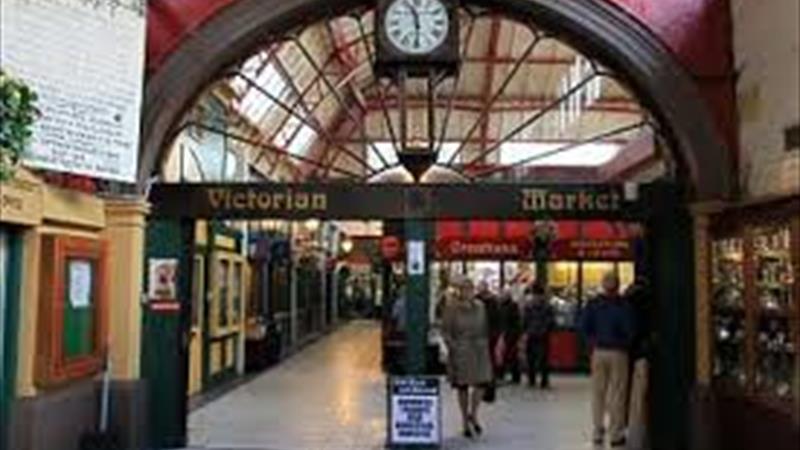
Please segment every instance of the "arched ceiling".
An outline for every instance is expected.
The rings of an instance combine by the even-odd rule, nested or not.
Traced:
[[[656,35],[672,51],[688,72],[699,80],[698,87],[715,118],[718,130],[731,150],[737,149],[737,134],[732,73],[733,68],[729,5],[727,0],[589,0],[614,3],[634,16]],[[235,3],[241,0],[149,0],[148,7],[147,67],[151,74],[158,70],[169,57],[194,30]]]
[[[364,10],[371,2],[348,0],[329,6],[321,0],[238,0],[215,12],[177,25],[177,34],[165,34],[177,51],[152,62],[147,87],[140,186],[166,158],[165,145],[190,122],[208,126],[185,112],[204,86],[205,97],[221,101],[223,110],[252,118],[234,124],[248,133],[235,139],[273,156],[272,161],[259,155],[260,162],[280,168],[290,159],[289,179],[324,178],[334,171],[345,177],[364,179],[392,166],[379,148],[391,131],[392,88],[360,76],[358,57],[349,69],[339,41],[330,11],[347,12],[347,7],[360,9],[361,23],[369,23]],[[666,125],[665,129],[702,199],[730,192],[730,172],[713,169],[721,165],[727,168],[731,159],[717,138],[697,95],[701,84],[692,81],[648,30],[624,13],[600,0],[566,4],[548,0],[471,0],[465,4],[481,6],[519,20],[534,20],[620,71],[644,101]],[[642,123],[636,122],[596,134],[582,123],[593,115],[621,114],[621,111],[593,111],[598,104],[613,98],[607,94],[621,85],[609,80],[585,93],[589,81],[609,74],[598,64],[592,64],[592,78],[574,77],[570,90],[549,103],[534,91],[524,91],[520,98],[507,98],[505,90],[534,70],[508,69],[512,76],[493,79],[503,56],[492,52],[501,42],[504,24],[489,23],[486,52],[473,65],[486,64],[479,92],[470,82],[439,88],[451,94],[446,111],[437,124],[448,124],[460,115],[478,115],[469,126],[441,126],[443,141],[456,141],[447,164],[475,178],[508,163],[496,154],[515,154],[514,148],[496,150],[517,138],[529,153],[532,144],[551,140],[569,147],[538,147],[538,151],[571,150],[574,145],[620,138],[630,146],[645,147],[648,136],[630,136]],[[258,71],[271,66],[244,67],[254,52],[272,58],[288,44],[296,48],[328,90],[317,91],[318,101],[311,112],[299,83],[288,90],[295,92],[290,104],[280,97],[280,90],[260,86],[271,79],[249,77],[245,69]],[[243,112],[247,91],[236,80],[256,90],[291,118],[275,119]],[[311,136],[301,155],[287,137],[276,142],[289,120],[296,122],[292,136]],[[580,114],[566,114],[568,120],[543,120],[570,99],[568,111],[576,110],[570,98],[591,98],[579,106]],[[532,50],[510,55],[524,66],[546,40],[534,29]],[[295,38],[275,40],[274,33],[284,33],[293,25],[307,31]],[[329,43],[302,35],[313,34],[314,27],[330,38]],[[370,115],[370,101],[377,95],[382,113]],[[708,75],[715,87],[728,86],[730,80]],[[337,68],[329,74],[324,64],[333,53]],[[529,102],[518,117],[509,119],[519,102]],[[285,79],[296,80],[282,62],[283,69],[269,70],[290,73]],[[561,135],[567,127],[571,135],[550,137],[554,129]],[[354,137],[361,154],[348,147]],[[536,89],[547,85],[546,76],[535,84]],[[432,101],[438,119],[442,106]],[[378,170],[369,159],[369,154],[380,162]],[[516,38],[508,46],[518,52]],[[276,126],[271,134],[264,131],[268,126]],[[450,129],[466,134],[451,136]],[[201,119],[205,107],[198,103]],[[308,20],[322,20],[322,27]],[[471,45],[464,45],[468,59]],[[473,71],[463,70],[465,80]],[[194,29],[190,36],[183,34],[186,29]],[[449,151],[441,144],[440,155]],[[509,121],[519,124],[505,129]],[[492,131],[503,139],[492,139]],[[298,80],[305,71],[297,69]],[[497,82],[503,89],[492,90]],[[360,165],[360,174],[351,170]]]
[[[370,9],[325,19],[285,35],[268,39],[251,54],[225,72],[200,101],[205,104],[210,96],[225,105],[227,125],[224,130],[210,124],[206,114],[190,114],[190,123],[199,123],[210,131],[250,137],[240,151],[262,176],[273,179],[283,163],[289,180],[341,178],[385,179],[397,181],[402,102],[405,102],[408,142],[427,146],[432,134],[440,174],[455,172],[477,179],[543,178],[542,166],[559,169],[559,181],[604,181],[618,172],[629,169],[629,163],[610,174],[601,174],[601,169],[622,158],[640,163],[642,159],[624,152],[638,152],[653,165],[658,158],[653,138],[648,145],[629,145],[655,133],[645,124],[649,115],[609,71],[538,28],[480,9],[460,9],[462,64],[459,73],[431,89],[428,79],[412,79],[402,88],[391,80],[375,78],[374,11]],[[434,114],[433,132],[429,131],[429,115]]]

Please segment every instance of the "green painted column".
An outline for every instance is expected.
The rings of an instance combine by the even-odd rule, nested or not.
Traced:
[[[0,322],[0,364],[0,448],[6,448],[7,430],[10,419],[11,405],[15,398],[17,359],[17,350],[19,330],[19,299],[21,290],[23,245],[20,233],[0,228],[0,247],[5,246],[0,252],[0,281]]]
[[[695,296],[693,236],[692,219],[686,206],[685,195],[679,186],[665,182],[658,182],[647,186],[643,193],[647,204],[657,205],[647,223],[646,258],[653,288],[654,330],[654,346],[651,358],[650,435],[653,450],[677,450],[689,448],[690,395],[695,375]]]
[[[155,448],[167,448],[182,447],[186,445],[187,390],[189,329],[191,318],[192,253],[194,242],[194,221],[152,220],[148,222],[146,234],[145,278],[143,288],[146,292],[148,274],[147,265],[150,258],[178,260],[177,283],[179,310],[156,310],[149,305],[143,311],[141,375],[148,385],[148,412],[150,447]]]
[[[406,323],[407,337],[405,357],[406,374],[426,374],[426,363],[427,339],[429,324],[429,283],[430,263],[429,259],[431,239],[431,228],[430,223],[419,220],[406,220],[404,228],[407,255],[406,274]],[[422,249],[418,248],[421,243]]]

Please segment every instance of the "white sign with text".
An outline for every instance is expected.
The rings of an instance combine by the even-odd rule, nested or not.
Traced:
[[[34,137],[24,163],[32,167],[124,182],[136,181],[144,71],[146,24],[144,0],[1,0],[0,5],[0,64],[5,72],[28,83],[39,96],[37,106],[41,113],[34,130]]]
[[[441,421],[440,380],[435,377],[421,377],[408,376],[404,377],[391,377],[389,382],[390,406],[390,430],[389,439],[391,445],[416,445],[437,446],[441,444]]]

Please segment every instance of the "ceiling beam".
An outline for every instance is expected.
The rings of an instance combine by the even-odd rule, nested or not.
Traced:
[[[569,66],[573,64],[576,58],[572,57],[543,56],[531,56],[525,59],[521,64],[528,65],[561,66]],[[519,57],[494,55],[495,56],[469,56],[464,58],[464,62],[468,64],[484,64],[507,65],[511,65],[515,64],[519,61]]]
[[[538,96],[515,96],[497,100],[490,111],[495,112],[529,112],[541,109],[554,101],[556,97]],[[640,114],[644,112],[635,101],[624,97],[610,97],[601,99],[595,103],[584,108],[587,112],[601,112],[635,114]],[[485,106],[485,99],[481,96],[467,96],[456,96],[452,101],[452,109],[479,113],[483,111]],[[427,108],[428,103],[427,99],[421,96],[408,97],[406,101],[408,109],[422,109]],[[378,110],[381,106],[375,98],[369,96],[366,100],[368,111]],[[399,101],[395,98],[387,98],[384,103],[388,109],[399,109]],[[447,108],[450,104],[452,99],[441,98],[435,101],[435,108]]]
[[[499,49],[499,38],[502,27],[502,23],[499,16],[494,16],[492,20],[490,27],[486,57],[490,61],[494,60],[497,57]],[[485,65],[484,82],[481,95],[484,105],[488,104],[492,101],[494,81],[494,77],[496,72],[496,64],[489,62]],[[481,149],[486,149],[490,125],[490,118],[486,117],[482,122],[480,132]]]

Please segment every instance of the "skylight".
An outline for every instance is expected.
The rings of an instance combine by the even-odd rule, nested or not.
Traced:
[[[367,155],[367,164],[373,169],[379,169],[385,166],[378,155],[378,152],[389,165],[396,164],[398,161],[394,145],[392,142],[375,142],[373,149],[371,145],[366,149]]]
[[[586,144],[547,156],[543,156],[569,145],[567,142],[509,142],[502,145],[500,152],[500,165],[514,165],[542,155],[542,157],[523,164],[527,166],[563,166],[578,167],[583,166],[587,167],[600,166],[609,162],[618,154],[622,147],[620,144],[599,142]]]
[[[243,73],[257,84],[259,88],[251,85],[241,77],[237,77],[235,86],[240,86],[244,84],[248,86],[239,104],[239,111],[255,124],[261,123],[264,119],[266,115],[276,104],[261,90],[282,101],[286,100],[290,93],[288,84],[273,63],[267,63],[260,72],[256,74],[243,70]]]

